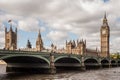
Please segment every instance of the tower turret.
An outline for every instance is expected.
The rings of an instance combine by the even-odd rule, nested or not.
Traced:
[[[15,32],[17,33],[17,28],[16,26]]]
[[[38,37],[36,41],[36,47],[37,51],[42,51],[44,49],[43,46],[43,42],[41,36],[40,31],[39,29]]]
[[[32,47],[31,43],[28,39],[26,47],[28,48],[32,48]]]
[[[17,49],[17,32],[15,31],[13,31],[12,26],[12,22],[10,25],[10,30],[8,32],[6,26],[5,28],[5,49],[9,50],[13,50]],[[11,21],[12,20],[7,21],[10,23]]]

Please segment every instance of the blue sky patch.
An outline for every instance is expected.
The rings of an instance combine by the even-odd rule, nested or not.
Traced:
[[[103,0],[105,3],[111,1],[109,0]]]

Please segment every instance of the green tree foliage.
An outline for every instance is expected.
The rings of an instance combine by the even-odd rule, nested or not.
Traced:
[[[112,53],[110,56],[111,58],[116,59],[120,59],[120,53]]]

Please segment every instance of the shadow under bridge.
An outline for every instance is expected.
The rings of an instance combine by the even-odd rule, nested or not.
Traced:
[[[98,69],[100,66],[98,60],[94,58],[87,58],[89,59],[85,59],[84,62],[86,69]]]
[[[44,70],[42,69],[48,69],[49,67],[49,63],[50,65],[49,60],[46,59],[46,58],[39,56],[40,57],[34,56],[7,56],[0,59],[4,60],[7,64],[7,69],[8,73],[10,71],[18,71],[16,70],[21,71],[37,71],[38,69],[42,70],[40,69]]]
[[[101,66],[104,68],[109,68],[109,64],[110,64],[108,59],[105,59],[101,60]]]
[[[57,58],[56,57],[54,64],[55,62],[55,67],[58,69],[71,69],[80,68],[81,66],[81,62],[79,58],[75,57],[62,56]]]

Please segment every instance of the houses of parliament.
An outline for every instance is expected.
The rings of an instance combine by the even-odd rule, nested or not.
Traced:
[[[101,50],[99,51],[98,52],[97,48],[94,50],[86,48],[86,40],[80,40],[74,41],[76,40],[71,41],[70,39],[70,41],[66,41],[66,48],[64,49],[57,49],[57,48],[53,43],[51,46],[51,50],[52,50],[57,53],[61,53],[74,54],[87,55],[85,54],[90,55],[88,54],[93,55],[100,55],[102,57],[109,57],[109,42],[110,34],[110,30],[106,16],[106,14],[105,14],[103,19],[103,23],[100,30],[100,36]],[[16,50],[17,48],[17,27],[14,32],[13,30],[12,27],[12,25],[10,25],[10,29],[8,32],[6,27],[5,29],[5,49],[8,50]],[[27,47],[19,50],[26,51],[42,51],[47,50],[44,47],[41,35],[40,30],[39,31],[38,36],[36,40],[36,48],[32,48],[32,46],[29,40],[28,41],[26,46]]]

